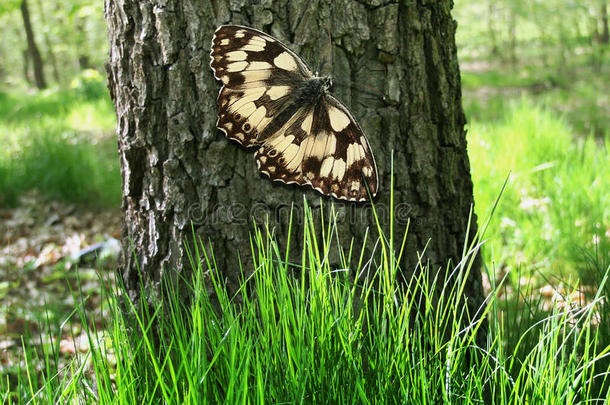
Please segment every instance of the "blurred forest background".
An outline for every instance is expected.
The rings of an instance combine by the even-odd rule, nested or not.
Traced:
[[[475,190],[476,210],[482,224],[490,213],[508,180],[486,233],[484,252],[487,284],[508,274],[503,294],[510,303],[528,314],[515,317],[515,336],[535,322],[556,301],[584,302],[592,296],[610,262],[610,157],[610,53],[607,3],[602,0],[483,0],[457,0],[454,7],[463,91],[463,102],[468,121],[468,144]],[[0,4],[0,260],[0,381],[19,372],[24,347],[22,336],[36,336],[31,345],[46,345],[53,337],[63,358],[89,349],[74,314],[75,296],[85,296],[86,307],[103,329],[106,321],[101,305],[98,272],[111,282],[119,232],[121,187],[115,135],[115,114],[106,89],[104,63],[107,57],[106,28],[100,0],[3,0]],[[606,339],[610,341],[610,319],[601,319]]]

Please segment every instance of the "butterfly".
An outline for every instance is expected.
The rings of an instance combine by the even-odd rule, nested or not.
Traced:
[[[246,147],[256,147],[255,158],[259,171],[275,181],[311,187],[323,194],[350,201],[368,201],[367,187],[373,197],[378,191],[378,178],[375,160],[368,142],[361,128],[347,108],[330,94],[331,78],[315,76],[303,60],[278,40],[260,31],[243,26],[223,25],[216,30],[212,41],[210,63],[216,79],[223,82],[218,97],[219,114],[216,126],[229,138]]]

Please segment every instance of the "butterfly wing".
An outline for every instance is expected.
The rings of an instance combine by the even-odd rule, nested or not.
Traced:
[[[310,186],[323,194],[350,201],[365,201],[369,199],[367,188],[374,197],[378,189],[378,180],[376,164],[369,144],[362,130],[347,108],[331,95],[325,95],[311,109],[301,108],[293,116],[280,130],[265,140],[255,155],[259,170],[273,180]]]
[[[215,32],[212,43],[211,58],[211,66],[217,79],[222,81],[223,85],[218,97],[219,113],[217,127],[223,131],[228,138],[235,140],[245,146],[259,145],[259,137],[275,116],[279,116],[289,103],[291,92],[312,75],[310,70],[301,59],[284,45],[274,38],[257,30],[240,26],[221,26]]]

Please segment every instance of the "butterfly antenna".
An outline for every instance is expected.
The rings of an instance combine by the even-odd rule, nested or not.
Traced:
[[[362,84],[363,87],[367,90],[377,95],[384,101],[386,101],[386,97],[382,92],[375,88],[367,85],[366,84]]]
[[[387,102],[387,98],[382,92],[375,88],[365,84],[349,82],[350,83],[346,83],[340,80],[335,80],[333,81],[335,88],[346,88],[355,89],[364,93],[371,96],[375,97],[375,99],[379,99],[383,102]]]
[[[327,25],[325,23],[323,26],[327,32],[328,36],[330,51],[330,58],[331,58],[330,62],[331,72],[334,65],[334,50],[332,44],[332,37],[331,32]]]

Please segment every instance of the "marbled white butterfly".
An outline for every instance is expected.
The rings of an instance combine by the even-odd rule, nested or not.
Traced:
[[[257,147],[255,158],[260,172],[277,181],[310,186],[324,194],[351,201],[368,201],[367,185],[372,196],[378,191],[378,178],[376,164],[369,144],[361,128],[346,107],[330,94],[331,78],[315,76],[303,60],[276,39],[258,30],[241,26],[226,25],[218,28],[213,37],[211,53],[211,65],[215,77],[223,83],[218,98],[219,112],[217,126],[229,138],[246,147]]]

